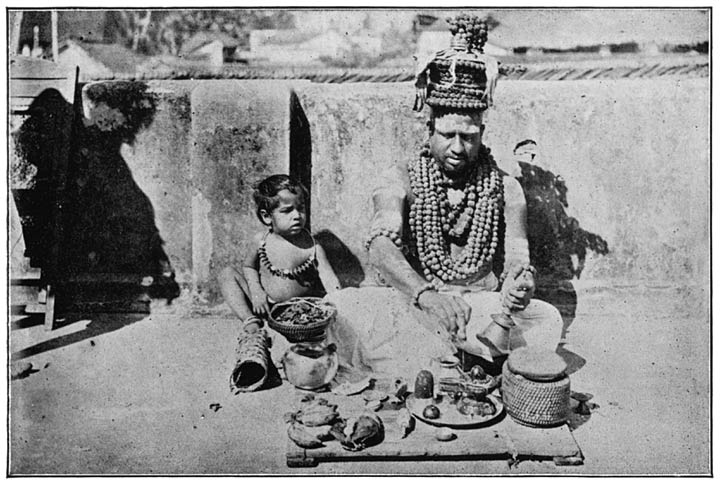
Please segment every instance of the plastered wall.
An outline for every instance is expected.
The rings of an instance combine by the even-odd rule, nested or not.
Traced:
[[[371,215],[370,195],[376,174],[387,165],[416,156],[427,132],[423,115],[412,112],[413,90],[411,83],[372,83],[318,84],[302,81],[203,80],[199,81],[149,81],[145,93],[153,99],[153,118],[134,134],[133,141],[121,144],[120,155],[138,188],[148,197],[165,251],[181,286],[197,303],[214,305],[220,301],[215,277],[222,266],[240,261],[250,234],[261,228],[252,210],[251,185],[268,173],[294,171],[311,184],[313,229],[341,248],[353,273],[345,278],[346,283],[359,283],[366,258],[361,244]],[[537,164],[566,180],[568,212],[583,229],[605,239],[610,252],[602,256],[589,252],[581,274],[583,282],[602,286],[641,283],[659,286],[706,285],[709,279],[709,87],[707,78],[685,79],[664,78],[639,80],[535,81],[499,81],[495,106],[487,113],[485,139],[503,168],[513,171],[512,148],[519,141],[530,137],[538,143]],[[97,98],[85,101],[85,124],[128,121]],[[14,156],[13,164],[23,165],[22,156]],[[123,95],[108,88],[107,95]]]

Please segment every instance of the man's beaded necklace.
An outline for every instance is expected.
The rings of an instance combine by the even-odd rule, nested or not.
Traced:
[[[408,168],[412,191],[416,197],[410,209],[409,222],[416,251],[426,279],[438,287],[445,282],[469,278],[491,264],[498,245],[498,237],[501,213],[504,206],[503,180],[488,148],[483,148],[479,154],[480,162],[467,177],[462,189],[463,197],[458,203],[452,203],[448,198],[448,189],[436,162],[425,148],[418,160],[410,162]],[[466,242],[460,254],[452,257],[450,245],[451,241]]]

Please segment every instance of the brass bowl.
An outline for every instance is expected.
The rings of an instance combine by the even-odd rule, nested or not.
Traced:
[[[480,400],[467,396],[460,399],[457,403],[457,409],[461,414],[471,416],[489,416],[494,415],[497,409],[489,400],[485,399]]]
[[[485,379],[479,380],[467,380],[462,382],[462,390],[469,396],[478,399],[484,398],[497,387],[497,382],[495,378],[491,376],[487,376]]]

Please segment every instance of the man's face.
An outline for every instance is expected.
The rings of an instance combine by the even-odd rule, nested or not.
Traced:
[[[484,127],[481,114],[472,115],[452,113],[447,113],[435,118],[434,123],[434,130],[430,137],[430,150],[441,171],[449,178],[453,179],[462,177],[473,164],[477,162],[477,157],[481,144]]]

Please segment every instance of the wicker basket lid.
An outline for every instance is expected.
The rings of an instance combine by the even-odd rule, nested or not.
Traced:
[[[531,347],[522,347],[512,352],[508,357],[507,364],[510,371],[535,381],[547,381],[557,379],[563,376],[567,368],[566,362],[557,354],[551,350]]]

